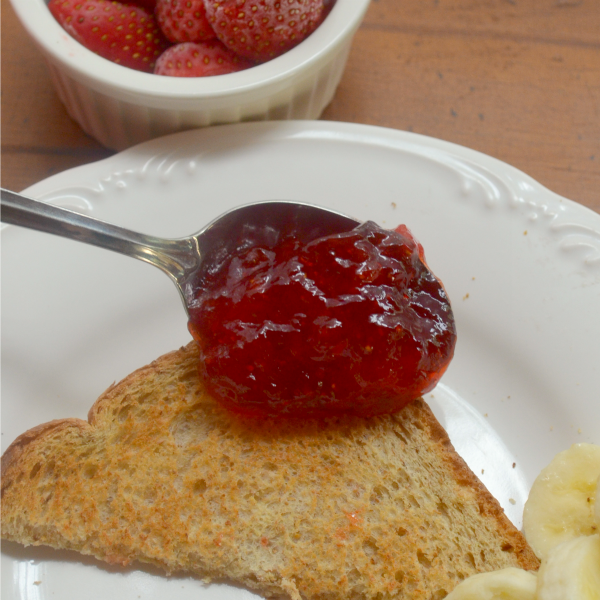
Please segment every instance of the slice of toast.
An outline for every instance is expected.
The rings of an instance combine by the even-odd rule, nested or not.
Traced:
[[[422,399],[395,415],[369,419],[337,418],[327,422],[246,421],[227,412],[205,393],[197,374],[198,354],[194,342],[135,372],[103,393],[90,410],[89,422],[70,418],[41,425],[18,437],[2,457],[2,538],[23,543],[73,549],[111,563],[142,561],[161,566],[166,572],[187,571],[205,579],[229,580],[269,596],[283,593],[295,599],[441,599],[470,574],[512,566],[535,570],[539,560],[493,498],[455,452],[445,432]]]

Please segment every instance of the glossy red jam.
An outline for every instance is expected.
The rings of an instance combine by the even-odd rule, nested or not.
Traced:
[[[229,409],[251,415],[323,416],[344,413],[366,416],[395,412],[434,387],[446,369],[454,353],[456,334],[453,314],[445,290],[426,265],[422,248],[405,226],[389,232],[369,221],[349,232],[301,243],[292,235],[278,241],[275,246],[262,245],[237,251],[203,282],[190,312],[190,329],[201,350],[200,372],[209,391]]]

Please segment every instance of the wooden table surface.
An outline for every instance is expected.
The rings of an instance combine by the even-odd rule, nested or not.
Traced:
[[[329,120],[363,123],[416,132],[473,148],[519,168],[551,190],[600,212],[600,5],[597,0],[373,0],[355,38],[345,74],[334,99],[321,118]],[[18,21],[8,0],[2,0],[2,186],[18,191],[53,174],[113,154],[83,132],[69,117],[55,94],[43,60]]]

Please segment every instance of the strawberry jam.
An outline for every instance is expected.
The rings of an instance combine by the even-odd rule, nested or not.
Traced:
[[[395,412],[434,387],[452,359],[457,335],[452,310],[444,288],[427,267],[422,247],[404,225],[390,232],[369,221],[351,231],[305,242],[290,234],[273,243],[240,248],[202,280],[191,309],[189,327],[201,350],[200,372],[210,393],[231,410],[248,415],[326,416],[344,413],[366,416]]]

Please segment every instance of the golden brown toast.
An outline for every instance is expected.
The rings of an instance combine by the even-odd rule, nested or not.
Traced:
[[[455,452],[447,436],[424,401],[418,400],[396,415],[366,419],[352,418],[299,422],[243,419],[223,410],[204,390],[197,374],[198,354],[194,342],[135,372],[103,393],[90,410],[89,421],[66,419],[43,424],[18,437],[2,457],[2,538],[23,543],[73,549],[111,563],[149,562],[169,572],[188,571],[202,578],[234,581],[266,596],[284,593],[295,599],[441,599],[470,574],[512,566],[535,570],[539,560],[493,498]]]

